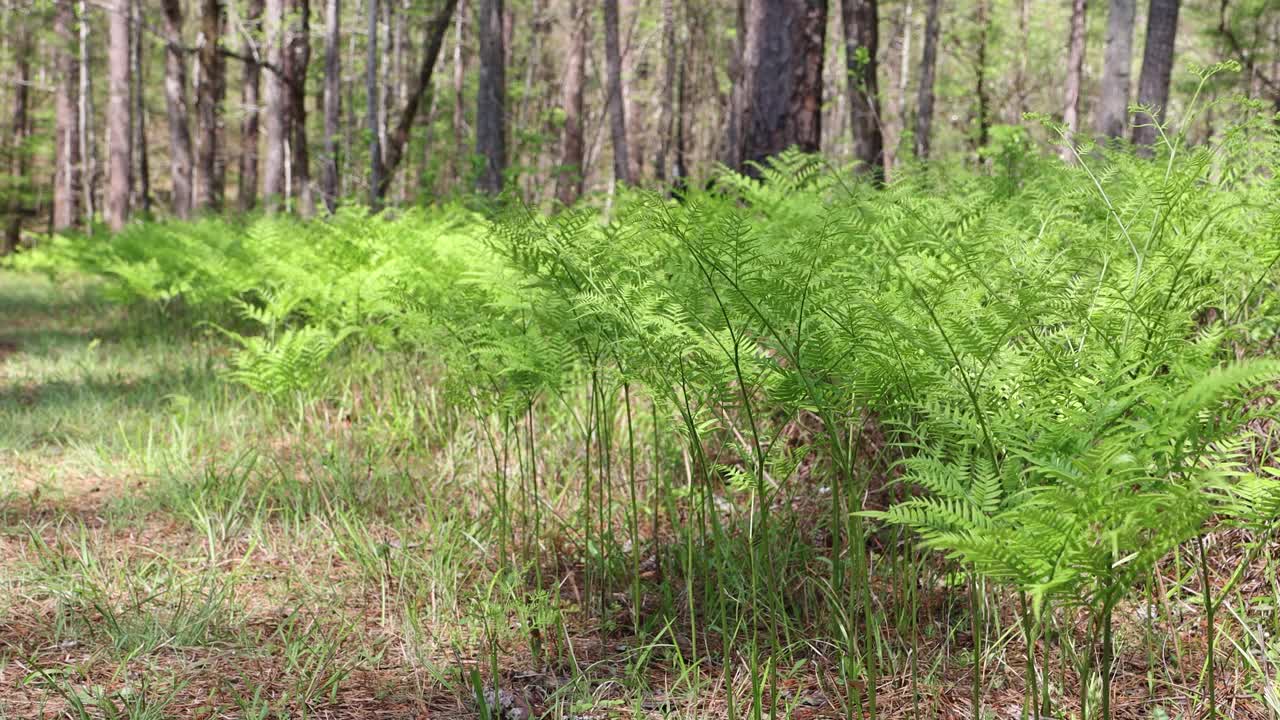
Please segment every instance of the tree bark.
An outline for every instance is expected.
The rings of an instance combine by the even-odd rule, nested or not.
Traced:
[[[457,5],[457,0],[444,0],[444,4],[430,22],[427,28],[423,52],[418,70],[409,89],[395,129],[389,134],[384,153],[383,172],[377,187],[379,199],[385,199],[391,181],[401,162],[414,123],[427,90],[430,86],[434,68],[437,62],[449,24]]]
[[[307,131],[306,90],[307,70],[310,57],[309,23],[310,19],[310,0],[286,0],[288,20],[286,35],[287,46],[284,54],[282,68],[286,94],[286,114],[291,140],[289,147],[291,162],[292,186],[297,199],[297,212],[305,217],[313,215],[315,211],[313,189],[310,180],[310,168]]]
[[[937,62],[937,47],[940,30],[940,0],[929,0],[922,49],[921,72],[917,94],[917,112],[915,128],[915,155],[922,160],[927,160],[930,156],[932,124],[934,111],[936,66]]]
[[[842,4],[846,51],[846,64],[850,105],[850,121],[853,136],[854,156],[859,162],[859,172],[868,176],[876,183],[884,180],[884,154],[882,129],[879,110],[877,68],[878,38],[878,0],[843,0]]]
[[[140,2],[132,2],[131,7],[131,29],[133,37],[131,52],[133,101],[134,105],[132,150],[137,154],[137,196],[132,206],[140,207],[143,213],[149,215],[151,211],[151,199],[150,172],[146,125],[146,111],[145,96],[146,80],[143,47],[142,11]]]
[[[556,194],[559,201],[566,206],[574,204],[581,196],[584,184],[584,135],[583,130],[584,108],[585,60],[591,13],[583,0],[571,0],[570,13],[573,31],[562,90],[562,105],[564,120]]]
[[[1164,122],[1173,63],[1180,0],[1150,0],[1146,41],[1138,90],[1138,105],[1152,109],[1155,114],[1139,111],[1136,116],[1133,138],[1135,144],[1148,149],[1154,145],[1159,134],[1155,124]]]
[[[31,59],[33,44],[29,21],[24,15],[16,18],[16,36],[13,47],[14,61],[18,82],[14,89],[12,125],[10,131],[9,183],[6,188],[8,195],[7,220],[3,240],[0,244],[0,255],[6,255],[14,251],[19,245],[24,211],[24,201],[29,183],[29,149],[26,142],[30,134],[30,107]]]
[[[131,155],[130,121],[131,114],[130,97],[130,4],[129,0],[116,0],[108,10],[108,84],[109,96],[107,112],[109,152],[108,165],[108,187],[105,207],[107,223],[112,230],[118,231],[124,227],[129,215]]]
[[[1124,135],[1128,122],[1128,106],[1133,37],[1136,7],[1136,0],[1110,0],[1102,79],[1096,127],[1097,134],[1106,138],[1118,138]]]
[[[655,160],[655,178],[660,184],[665,182],[668,176],[668,160],[670,152],[673,124],[673,100],[675,92],[677,55],[676,42],[674,0],[662,0],[662,26],[664,66],[662,86],[660,90],[660,106],[658,128],[659,137],[658,148]]]
[[[166,61],[165,92],[170,144],[169,148],[172,189],[171,205],[173,214],[181,219],[190,218],[192,208],[192,150],[185,90],[187,82],[182,36],[182,12],[180,0],[162,0],[166,32]]]
[[[977,11],[976,24],[979,29],[978,44],[976,55],[975,82],[975,91],[977,132],[973,144],[976,158],[980,164],[983,160],[981,151],[988,143],[990,131],[990,101],[986,87],[986,73],[987,69],[989,32],[988,0],[977,0]]]
[[[1079,120],[1084,57],[1086,46],[1086,38],[1087,0],[1073,0],[1070,23],[1063,122],[1068,134],[1067,143],[1074,143],[1073,137],[1079,129]],[[1071,147],[1062,147],[1061,154],[1065,160],[1074,156]]]
[[[745,73],[747,29],[746,8],[746,0],[737,0],[735,16],[735,39],[728,66],[729,83],[731,87],[724,126],[725,130],[723,144],[720,151],[720,162],[727,167],[738,168],[742,166],[745,130],[742,126],[746,119],[748,112],[746,95],[748,82]],[[686,0],[686,12],[692,15],[692,9],[689,5],[690,0]],[[696,25],[696,16],[692,16],[689,21]]]
[[[253,210],[257,200],[258,184],[260,129],[260,96],[261,64],[255,61],[261,59],[263,47],[253,40],[255,30],[260,26],[264,8],[264,0],[249,0],[245,14],[245,23],[250,34],[244,41],[243,54],[252,60],[244,63],[241,87],[241,104],[244,112],[241,123],[241,152],[239,162],[238,204],[241,211]]]
[[[197,207],[219,212],[222,208],[225,186],[225,167],[221,151],[222,115],[226,90],[225,71],[225,58],[221,51],[222,35],[225,11],[224,0],[201,0],[201,38],[198,48],[200,75],[197,93],[197,113],[200,136],[197,164],[198,185],[195,202]]]
[[[370,160],[369,203],[374,210],[380,209],[379,189],[382,185],[382,155],[380,143],[380,134],[378,82],[378,52],[377,48],[378,26],[378,0],[367,0],[368,4],[367,26],[368,50],[366,69],[367,122],[370,138]]]
[[[54,30],[56,38],[55,157],[55,173],[52,228],[56,231],[73,226],[78,220],[80,177],[80,160],[78,128],[78,34],[73,29],[75,12],[71,0],[55,0]]]
[[[480,192],[495,194],[502,192],[507,159],[506,136],[506,102],[505,57],[503,30],[503,0],[481,0],[478,18],[480,38],[480,73],[478,89],[476,127],[476,152],[482,157],[483,166],[476,185]]]
[[[92,104],[92,87],[90,67],[90,35],[89,6],[87,0],[79,0],[79,69],[78,76],[80,87],[78,98],[78,134],[80,145],[82,188],[82,211],[86,227],[91,230],[97,206],[95,195],[99,182],[97,149],[93,122],[94,116]]]
[[[826,0],[755,0],[747,7],[747,34],[743,65],[745,89],[740,125],[743,134],[742,171],[749,175],[758,176],[756,165],[794,145],[806,153],[820,150],[821,130],[822,74],[827,7]]]
[[[288,120],[286,113],[286,90],[283,77],[277,72],[269,71],[265,75],[264,100],[265,160],[263,170],[263,195],[267,210],[272,211],[279,209],[285,191],[285,146],[287,142]],[[284,0],[265,0],[264,12],[265,46],[269,63],[276,68],[281,68],[284,54]]]
[[[464,43],[467,12],[467,0],[460,0],[455,31],[453,53],[453,93],[452,126],[455,151],[451,154],[452,178],[456,181],[461,180],[464,174],[462,158],[466,156],[462,150],[466,145],[464,85],[467,55],[464,51]]]
[[[340,0],[326,0],[325,13],[325,77],[323,98],[325,153],[322,162],[321,193],[326,207],[331,214],[336,208],[339,194],[338,137],[341,130],[340,46],[341,18]]]
[[[631,169],[629,157],[625,105],[623,99],[622,74],[622,61],[619,37],[619,17],[617,0],[602,0],[604,21],[605,49],[607,69],[607,100],[613,155],[614,181],[628,184],[632,182]]]

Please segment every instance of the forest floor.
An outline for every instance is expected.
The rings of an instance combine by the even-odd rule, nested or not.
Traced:
[[[526,632],[537,612],[518,582],[493,571],[481,488],[458,445],[392,453],[379,446],[379,402],[411,384],[421,393],[426,382],[389,366],[381,378],[348,385],[343,401],[269,402],[220,377],[228,349],[221,335],[174,325],[154,312],[100,303],[87,288],[57,286],[39,278],[0,273],[0,718],[104,717],[153,718],[477,718],[476,685],[495,666],[508,685],[499,696],[507,717],[726,717],[726,698],[751,696],[748,674],[680,663],[681,638],[643,644],[628,637],[625,619],[582,611],[573,564],[557,568],[562,597],[542,603],[556,607],[558,638]],[[1199,697],[1196,671],[1171,671],[1163,658],[1178,655],[1184,667],[1200,667],[1205,643],[1192,580],[1181,567],[1157,581],[1187,585],[1187,593],[1160,592],[1178,621],[1147,622],[1142,607],[1123,607],[1116,715],[1135,718],[1191,716],[1186,699]],[[964,625],[948,628],[944,607],[936,636],[923,642],[915,672],[882,678],[882,717],[971,717]],[[1218,696],[1225,717],[1270,718],[1280,703],[1268,672],[1278,648],[1272,639],[1224,629]],[[777,670],[779,717],[844,717],[826,668],[812,664]],[[1022,648],[1008,623],[984,661],[984,704],[991,717],[1020,718]],[[1276,608],[1280,595],[1270,559],[1238,587],[1225,615]],[[1224,580],[1239,560],[1235,544],[1223,534],[1214,545],[1214,567]],[[538,661],[551,647],[566,661],[553,671]]]

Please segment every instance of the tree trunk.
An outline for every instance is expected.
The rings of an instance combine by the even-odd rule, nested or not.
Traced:
[[[338,135],[341,130],[340,44],[341,0],[326,0],[325,19],[325,77],[323,99],[325,146],[325,154],[322,160],[321,193],[326,207],[331,214],[336,208],[339,194]]]
[[[131,159],[130,128],[130,20],[130,0],[116,0],[108,10],[108,80],[109,98],[107,112],[109,153],[107,197],[105,207],[107,221],[111,229],[117,231],[123,228],[128,219]]]
[[[927,160],[930,156],[932,123],[934,111],[938,37],[940,33],[940,0],[929,0],[928,4],[923,42],[921,69],[917,99],[917,113],[915,129],[915,155],[922,160]]]
[[[264,0],[249,0],[246,8],[245,23],[251,35],[243,43],[243,55],[254,60],[244,63],[241,90],[241,102],[244,114],[241,123],[241,151],[239,163],[238,202],[240,210],[246,212],[254,208],[257,200],[258,190],[260,115],[259,103],[261,71],[260,61],[263,51],[262,46],[253,41],[252,37],[262,37],[253,33],[261,23],[264,7]]]
[[[16,18],[17,30],[13,50],[18,83],[14,89],[13,119],[10,134],[11,152],[9,160],[10,179],[6,189],[8,193],[8,215],[3,240],[0,244],[0,255],[6,255],[14,251],[19,245],[24,211],[24,200],[29,183],[28,178],[29,169],[27,140],[30,135],[30,107],[31,59],[33,44],[29,21],[24,15]]]
[[[662,27],[664,64],[662,85],[660,90],[659,133],[658,149],[655,160],[655,178],[660,184],[665,183],[668,176],[668,159],[670,152],[673,124],[673,100],[675,92],[677,56],[676,41],[674,0],[662,0]]]
[[[743,125],[748,113],[746,106],[747,80],[745,73],[747,29],[746,8],[746,0],[737,0],[735,16],[735,40],[729,62],[728,73],[731,88],[726,115],[723,145],[720,152],[720,162],[727,167],[738,168],[742,166],[743,152]],[[692,15],[692,11],[686,0],[686,11]],[[691,28],[697,36],[696,29]]]
[[[78,100],[78,134],[80,145],[82,188],[82,211],[86,227],[91,230],[97,206],[95,199],[95,191],[98,185],[97,149],[93,124],[92,90],[90,66],[90,33],[89,6],[86,0],[79,0],[79,68],[78,77],[80,85]]]
[[[52,228],[56,231],[73,226],[78,218],[80,184],[80,146],[78,116],[78,33],[74,32],[75,12],[71,0],[55,0],[54,30],[57,44],[56,55],[57,60],[55,110],[55,174]]]
[[[137,154],[137,196],[133,205],[142,209],[143,213],[149,215],[151,211],[151,195],[149,157],[146,133],[146,111],[145,96],[146,80],[144,64],[142,17],[141,2],[132,2],[131,7],[131,30],[133,35],[131,52],[133,101],[134,105],[132,150]]]
[[[174,215],[182,219],[190,218],[192,207],[192,150],[185,90],[187,83],[182,37],[182,13],[180,0],[161,0],[166,24],[166,60],[165,93],[170,145],[169,149],[172,190],[171,205]]]
[[[1180,0],[1150,0],[1145,48],[1138,90],[1138,104],[1152,110],[1155,114],[1139,111],[1136,116],[1133,138],[1135,144],[1149,149],[1154,144],[1159,134],[1155,125],[1164,122],[1174,55]]]
[[[310,57],[309,23],[310,17],[309,0],[287,0],[286,5],[288,20],[286,35],[287,48],[284,54],[282,70],[285,76],[286,106],[286,115],[290,133],[291,170],[293,190],[297,199],[297,212],[306,217],[314,214],[315,207],[310,177],[310,168],[307,131],[306,90],[307,70]]]
[[[477,184],[479,191],[491,194],[502,192],[507,159],[506,140],[506,115],[505,53],[503,34],[503,0],[481,0],[478,17],[480,36],[480,73],[478,89],[476,125],[476,153],[482,157],[483,166]]]
[[[581,0],[571,0],[570,13],[573,31],[562,90],[562,107],[564,114],[564,123],[556,192],[558,200],[565,206],[573,205],[582,195],[585,173],[583,120],[586,47],[590,24],[589,0],[586,4]]]
[[[197,112],[200,136],[197,164],[199,181],[195,200],[196,206],[214,211],[221,211],[225,187],[225,169],[220,146],[223,104],[225,97],[225,59],[220,51],[226,0],[201,0],[201,39],[197,49],[200,74],[197,95]]]
[[[854,156],[859,162],[859,172],[868,176],[876,183],[884,180],[884,155],[882,130],[879,111],[877,69],[878,37],[878,0],[842,0],[846,53],[846,64],[850,105],[850,121],[853,136]]]
[[[978,0],[976,24],[979,29],[975,74],[975,91],[977,132],[973,142],[976,159],[980,164],[983,160],[981,150],[987,146],[990,130],[990,101],[986,88],[986,79],[989,33],[988,0]]]
[[[452,177],[455,181],[461,180],[465,173],[463,159],[466,154],[462,151],[466,145],[464,85],[467,55],[464,51],[464,45],[467,4],[466,0],[460,0],[455,28],[453,66],[453,84],[454,102],[452,112],[452,125],[455,152],[451,153]]]
[[[378,52],[377,48],[378,26],[378,0],[367,0],[367,51],[366,76],[367,120],[370,139],[370,158],[369,203],[374,210],[380,209],[379,189],[382,185],[382,154],[380,144],[380,124],[378,110],[379,105],[378,82]]]
[[[607,69],[607,100],[613,152],[614,181],[628,184],[632,182],[629,158],[625,107],[623,99],[622,74],[622,61],[619,38],[618,0],[602,0],[604,18],[605,50]]]
[[[1133,39],[1136,5],[1136,0],[1110,0],[1102,79],[1096,128],[1098,134],[1106,138],[1118,138],[1124,135],[1128,122],[1128,106]]]
[[[263,194],[267,210],[272,211],[278,210],[284,197],[285,183],[285,146],[287,142],[288,120],[286,113],[286,90],[283,78],[279,71],[284,55],[284,0],[265,0],[264,13],[265,45],[268,62],[276,68],[265,73],[264,100],[265,159],[263,171]]]
[[[805,152],[816,152],[820,149],[821,131],[822,74],[827,7],[826,0],[757,0],[750,3],[747,12],[747,34],[743,65],[745,89],[740,125],[743,135],[742,172],[758,177],[758,172],[752,164],[764,163],[768,158],[794,146]]]
[[[379,199],[385,199],[391,181],[401,162],[414,123],[427,90],[431,85],[431,78],[442,47],[444,38],[457,4],[457,0],[445,0],[444,5],[428,24],[420,66],[409,89],[396,128],[389,134],[387,144],[384,150],[384,168],[377,189]]]
[[[1081,99],[1081,91],[1086,40],[1087,0],[1073,0],[1070,24],[1063,122],[1068,134],[1067,143],[1074,143],[1074,135],[1079,129],[1079,119]],[[1061,153],[1064,160],[1072,158],[1073,154],[1071,147],[1063,147]]]

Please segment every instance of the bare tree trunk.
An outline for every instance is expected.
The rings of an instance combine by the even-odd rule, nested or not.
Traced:
[[[108,10],[108,72],[109,98],[107,112],[109,152],[108,187],[105,209],[106,219],[112,230],[120,231],[128,220],[131,160],[130,129],[130,51],[130,0],[116,0]]]
[[[166,24],[166,62],[165,93],[170,142],[169,152],[172,183],[172,196],[171,203],[173,214],[182,219],[190,218],[192,209],[192,150],[185,90],[187,82],[182,40],[182,13],[180,0],[162,0]]]
[[[291,172],[293,188],[297,198],[297,212],[306,218],[316,212],[311,181],[307,130],[306,91],[307,70],[310,57],[309,25],[310,17],[309,0],[286,0],[288,19],[286,34],[287,47],[282,68],[285,78],[286,103],[288,123],[291,128],[289,150],[291,157]]]
[[[131,7],[131,21],[132,43],[131,51],[132,77],[132,87],[134,110],[132,130],[133,134],[132,147],[137,156],[137,195],[132,205],[142,209],[143,213],[149,215],[151,211],[151,195],[149,157],[146,133],[146,114],[145,93],[146,83],[143,48],[142,11],[139,2],[132,2]]]
[[[57,60],[55,110],[55,177],[52,227],[55,231],[73,226],[78,221],[79,195],[81,182],[80,167],[80,147],[78,113],[79,72],[78,59],[78,35],[73,28],[75,13],[71,0],[55,0],[54,30],[57,44],[56,55]]]
[[[1070,24],[1067,64],[1067,74],[1065,84],[1065,103],[1063,117],[1063,123],[1068,133],[1068,142],[1074,143],[1073,137],[1079,129],[1080,102],[1086,39],[1087,0],[1073,0]],[[1065,147],[1060,151],[1064,160],[1072,157],[1073,153],[1069,147]]]
[[[367,45],[366,84],[368,129],[370,137],[370,158],[369,203],[374,210],[380,209],[380,201],[379,190],[382,186],[382,154],[380,144],[380,133],[378,85],[378,52],[377,48],[378,26],[378,0],[367,0]]]
[[[1148,148],[1155,144],[1158,134],[1156,124],[1163,123],[1168,102],[1171,73],[1173,64],[1180,0],[1152,0],[1149,6],[1145,48],[1138,90],[1138,105],[1152,109],[1154,114],[1139,111],[1136,116],[1133,140],[1136,145]]]
[[[0,244],[0,256],[11,253],[19,246],[24,210],[24,200],[29,184],[28,175],[29,169],[27,140],[30,135],[29,102],[31,78],[31,57],[33,49],[33,43],[28,17],[18,16],[16,20],[16,36],[13,47],[14,61],[18,82],[14,89],[13,119],[10,134],[11,152],[9,160],[10,181],[7,187],[8,197],[7,220],[3,240]]]
[[[79,0],[79,68],[78,77],[80,85],[78,100],[78,134],[80,145],[82,188],[82,210],[86,227],[91,228],[97,207],[95,200],[95,190],[98,184],[97,152],[93,122],[92,89],[90,66],[90,35],[89,6],[86,0]]]
[[[503,24],[503,0],[481,0],[478,18],[480,34],[480,72],[477,103],[476,131],[476,152],[482,157],[484,165],[476,185],[480,191],[495,195],[502,191],[507,160],[506,135],[506,101],[504,31]]]
[[[673,100],[675,93],[677,55],[676,42],[674,0],[662,0],[662,26],[664,67],[662,85],[660,89],[659,136],[658,149],[655,161],[655,178],[660,184],[665,182],[668,176],[668,160],[672,138],[673,116]]]
[[[245,22],[251,34],[244,42],[243,54],[253,60],[244,64],[241,91],[241,102],[244,114],[241,123],[241,150],[239,166],[238,204],[241,211],[248,211],[254,208],[258,193],[258,183],[260,131],[260,92],[261,66],[258,60],[262,59],[264,48],[252,40],[253,32],[260,26],[264,8],[264,0],[249,0],[246,8]]]
[[[846,65],[850,103],[850,118],[853,136],[854,156],[859,162],[859,172],[869,176],[876,183],[884,180],[884,148],[879,106],[877,70],[878,36],[878,0],[843,0],[842,4],[846,51]]]
[[[983,160],[981,151],[988,144],[990,128],[990,101],[986,88],[986,81],[989,27],[988,0],[977,0],[977,13],[976,24],[979,30],[976,58],[975,81],[976,118],[978,129],[974,142],[975,156],[980,164]]]
[[[607,93],[613,153],[614,178],[616,182],[630,184],[632,180],[629,158],[625,106],[623,100],[622,75],[622,61],[619,38],[619,17],[617,0],[602,0],[604,19],[605,49],[607,68]]]
[[[326,207],[331,214],[336,208],[339,194],[338,137],[340,130],[341,105],[340,70],[340,29],[341,15],[340,0],[326,0],[325,21],[325,77],[323,97],[325,152],[322,162],[321,194]]]
[[[201,140],[197,157],[198,181],[195,202],[196,206],[214,211],[221,211],[225,189],[225,167],[221,152],[222,114],[226,90],[225,59],[221,52],[222,35],[225,11],[224,0],[201,0],[201,38],[197,48],[200,73],[197,95],[197,115]]]
[[[1128,123],[1128,107],[1132,50],[1136,5],[1135,0],[1110,0],[1103,72],[1096,127],[1097,134],[1107,138],[1123,137]]]
[[[917,111],[915,131],[915,153],[918,159],[927,160],[930,156],[932,124],[934,111],[936,66],[937,62],[937,47],[940,30],[940,0],[928,0],[917,101]]]
[[[466,171],[462,159],[467,155],[462,151],[466,144],[464,88],[467,55],[464,51],[464,44],[467,4],[466,0],[460,0],[457,12],[458,16],[455,26],[453,65],[453,84],[454,102],[452,112],[452,126],[455,151],[451,154],[452,176],[454,180],[461,180]]]
[[[401,162],[414,122],[427,90],[431,85],[432,75],[442,47],[444,38],[457,4],[457,0],[445,0],[444,4],[428,25],[421,62],[400,114],[397,126],[389,136],[384,152],[384,171],[377,186],[377,192],[380,200],[385,198],[392,179]]]
[[[284,47],[284,0],[265,0],[264,12],[265,44],[268,62],[276,68],[267,72],[265,77],[264,98],[265,161],[263,171],[263,195],[268,211],[278,211],[284,198],[285,186],[285,150],[288,128],[286,90],[284,79],[279,72],[285,52]]]
[[[558,200],[565,206],[573,205],[582,195],[584,180],[584,137],[583,132],[584,108],[585,60],[591,13],[588,4],[584,4],[583,0],[570,0],[570,14],[573,31],[562,90],[562,107],[564,114],[560,162],[556,192]]]
[[[735,18],[735,42],[729,62],[728,72],[731,88],[725,123],[724,144],[720,151],[720,162],[730,168],[742,167],[744,123],[748,115],[746,94],[748,82],[745,73],[747,29],[746,10],[746,0],[737,0]],[[686,0],[686,10],[690,10],[688,5]]]

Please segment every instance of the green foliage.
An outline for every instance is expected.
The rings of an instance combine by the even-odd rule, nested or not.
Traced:
[[[1118,150],[1098,150],[1071,167],[1034,153],[1025,131],[996,127],[985,172],[909,167],[880,191],[801,153],[785,153],[761,170],[763,182],[724,171],[712,188],[675,199],[637,191],[620,197],[609,223],[582,209],[549,216],[514,206],[487,220],[453,206],[378,217],[353,209],[311,224],[280,218],[137,226],[107,244],[61,238],[14,261],[23,266],[94,273],[109,279],[118,296],[198,313],[241,344],[229,375],[259,392],[275,394],[317,386],[334,352],[412,347],[438,357],[456,406],[506,425],[541,397],[565,398],[586,388],[602,417],[620,388],[645,395],[678,420],[672,436],[690,452],[692,485],[672,500],[704,505],[710,492],[749,498],[753,544],[770,542],[769,509],[795,479],[805,454],[818,455],[814,479],[831,488],[833,544],[851,549],[832,558],[835,589],[844,577],[860,577],[862,520],[910,528],[924,543],[979,575],[1027,593],[1037,614],[1049,603],[1088,608],[1100,626],[1142,577],[1179,545],[1198,536],[1215,512],[1254,527],[1271,527],[1280,508],[1274,470],[1246,471],[1234,439],[1280,374],[1280,362],[1249,357],[1280,319],[1274,289],[1280,278],[1280,186],[1255,169],[1275,156],[1275,130],[1230,131],[1222,147],[1167,154],[1153,162]],[[856,450],[868,418],[885,428],[903,500],[880,512],[862,511],[871,470]],[[781,597],[773,562],[751,550],[749,588],[724,587],[730,597]],[[792,420],[804,414],[818,419],[814,446],[794,454],[781,439]],[[578,419],[588,444],[610,442],[590,417]],[[753,612],[785,612],[785,603],[758,601]],[[586,545],[592,548],[590,504],[586,505]]]

